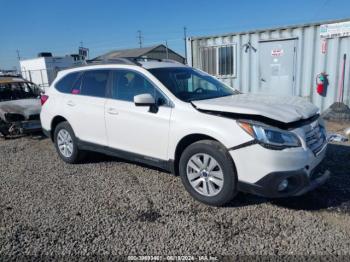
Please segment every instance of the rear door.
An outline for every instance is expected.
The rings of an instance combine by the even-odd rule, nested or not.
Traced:
[[[260,85],[260,92],[279,95],[295,95],[295,77],[296,55],[296,51],[297,39],[288,39],[290,40],[263,41],[259,43],[259,63]]]
[[[69,94],[65,95],[63,105],[65,109],[65,113],[77,137],[83,141],[105,146],[107,145],[107,140],[104,116],[104,109],[106,101],[106,95],[110,72],[109,70],[102,69],[100,70],[86,70],[72,88]]]

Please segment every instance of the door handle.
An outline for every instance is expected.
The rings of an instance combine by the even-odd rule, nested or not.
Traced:
[[[113,115],[117,115],[120,113],[114,108],[108,108],[107,111],[109,114]]]
[[[261,78],[262,83],[263,82],[265,82],[267,81],[263,78]]]
[[[70,101],[67,102],[67,105],[70,106],[75,106],[75,103],[74,102],[70,100]]]

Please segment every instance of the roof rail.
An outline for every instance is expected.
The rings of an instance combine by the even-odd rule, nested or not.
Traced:
[[[182,64],[181,62],[171,59],[161,59],[161,62],[175,63]]]
[[[156,58],[142,57],[138,57],[133,59],[136,61],[148,62],[152,61],[163,62],[174,63],[178,63],[182,64],[181,63],[175,60],[171,59],[162,59]]]
[[[100,65],[115,64],[134,65],[141,66],[141,64],[136,61],[132,58],[116,58],[112,59],[101,59],[85,60],[84,63],[80,64],[73,65],[73,66],[58,70],[59,71],[61,71],[74,68],[84,67],[94,65]]]
[[[140,65],[135,58],[130,58],[124,57],[126,58],[119,58],[101,59],[88,60],[85,62],[89,65],[94,64],[121,64],[132,65],[136,65],[140,66]]]
[[[89,66],[94,65],[118,64],[131,65],[142,66],[141,62],[155,61],[160,62],[174,63],[183,64],[175,60],[169,59],[160,59],[141,57],[134,58],[126,57],[120,57],[120,58],[100,59],[85,60],[84,62],[86,63],[82,64],[79,64],[66,68],[57,71],[65,70],[73,68]]]

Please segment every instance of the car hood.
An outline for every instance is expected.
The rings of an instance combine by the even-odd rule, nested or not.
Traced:
[[[41,106],[41,104],[40,99],[22,99],[20,100],[14,100],[10,101],[0,102],[0,118],[4,119],[6,114],[8,113],[17,114],[23,115],[25,119],[28,119],[30,116],[40,114]]]
[[[312,117],[319,112],[317,107],[303,98],[299,97],[283,97],[259,94],[240,94],[218,98],[196,101],[192,101],[192,103],[197,109],[218,112],[225,112],[238,114],[262,116],[285,123],[288,123]]]

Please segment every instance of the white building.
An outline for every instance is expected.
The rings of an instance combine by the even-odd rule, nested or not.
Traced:
[[[58,71],[66,68],[81,64],[85,61],[81,56],[77,55],[70,55],[59,57],[58,56],[54,57],[49,53],[44,53],[46,54],[41,54],[36,58],[21,60],[20,63],[20,68],[22,76],[26,79],[36,84],[43,89],[47,88],[52,83],[56,76]]]

